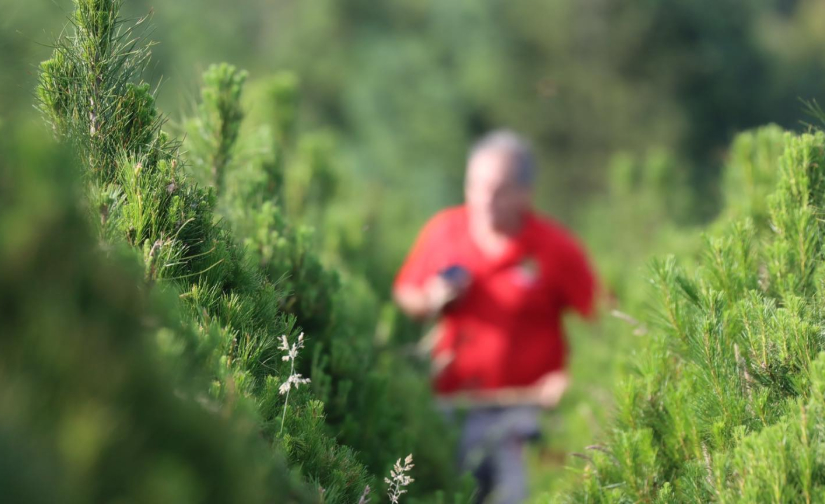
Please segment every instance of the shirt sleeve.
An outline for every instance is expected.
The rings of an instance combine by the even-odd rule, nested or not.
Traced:
[[[414,244],[397,275],[393,284],[394,288],[405,286],[420,287],[435,273],[434,257],[438,237],[443,226],[443,219],[441,215],[436,215],[427,223],[419,234]]]
[[[565,306],[573,309],[583,317],[590,318],[594,316],[595,308],[595,301],[598,287],[595,274],[586,253],[576,240],[571,238],[565,259],[563,279],[563,291]]]

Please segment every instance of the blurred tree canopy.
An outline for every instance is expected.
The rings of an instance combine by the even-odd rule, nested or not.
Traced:
[[[545,169],[540,180],[541,206],[568,221],[579,216],[582,198],[608,192],[606,171],[616,150],[642,156],[651,148],[668,150],[682,160],[685,180],[699,194],[693,216],[706,221],[719,207],[718,175],[726,146],[738,130],[773,121],[786,128],[799,128],[799,98],[821,98],[825,64],[825,38],[815,24],[825,9],[817,0],[644,0],[554,0],[476,1],[393,0],[379,3],[359,0],[278,1],[250,0],[230,5],[224,0],[183,0],[167,5],[155,15],[158,63],[150,71],[164,78],[159,104],[178,103],[181,95],[195,103],[197,75],[211,62],[225,59],[249,70],[252,82],[277,70],[292,70],[300,80],[302,114],[297,129],[326,128],[338,137],[334,157],[353,186],[347,196],[359,209],[373,254],[362,255],[373,282],[385,289],[417,226],[439,207],[460,201],[464,158],[469,141],[486,130],[504,125],[525,133],[535,144]],[[5,13],[0,41],[4,69],[2,106],[17,106],[31,88],[21,78],[29,61],[36,61],[44,26],[53,32],[61,25],[59,9],[1,0]],[[135,16],[150,9],[151,2],[140,0],[125,6]]]

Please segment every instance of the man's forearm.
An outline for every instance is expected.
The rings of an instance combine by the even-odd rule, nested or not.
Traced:
[[[417,319],[426,319],[434,314],[431,300],[427,290],[423,288],[405,287],[400,287],[394,290],[393,295],[396,303],[407,316]]]

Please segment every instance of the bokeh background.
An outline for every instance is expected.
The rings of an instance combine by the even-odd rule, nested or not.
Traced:
[[[508,127],[524,134],[535,147],[541,164],[537,205],[569,227],[586,242],[616,309],[636,320],[645,316],[646,265],[650,257],[676,251],[689,258],[701,242],[700,229],[716,217],[725,204],[723,167],[730,161],[729,144],[737,132],[772,122],[792,131],[806,129],[805,101],[825,99],[825,0],[536,0],[485,1],[387,0],[179,0],[160,3],[132,0],[124,6],[127,16],[138,17],[152,11],[154,53],[147,80],[159,86],[158,102],[172,132],[187,134],[187,118],[196,113],[202,72],[212,63],[227,61],[250,72],[244,97],[249,132],[269,119],[261,97],[277,88],[285,95],[274,102],[286,124],[272,126],[295,161],[285,175],[283,207],[288,218],[316,229],[312,245],[329,268],[338,270],[356,293],[370,292],[368,324],[376,345],[401,348],[417,339],[423,329],[402,319],[389,304],[389,289],[394,274],[421,225],[440,208],[461,202],[465,155],[472,140],[492,128]],[[576,484],[575,460],[569,454],[596,440],[610,415],[611,393],[618,376],[634,365],[634,350],[644,347],[644,328],[606,312],[598,324],[586,327],[572,320],[574,387],[558,411],[546,416],[547,437],[531,450],[531,486],[537,499]],[[0,164],[37,162],[39,140],[46,129],[33,105],[38,63],[48,57],[70,11],[70,2],[0,0],[0,135],[12,139]]]

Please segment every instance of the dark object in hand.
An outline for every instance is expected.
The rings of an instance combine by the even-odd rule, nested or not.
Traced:
[[[442,269],[439,273],[439,275],[452,285],[457,286],[465,286],[469,284],[471,279],[470,272],[462,266],[458,265],[452,265]]]

